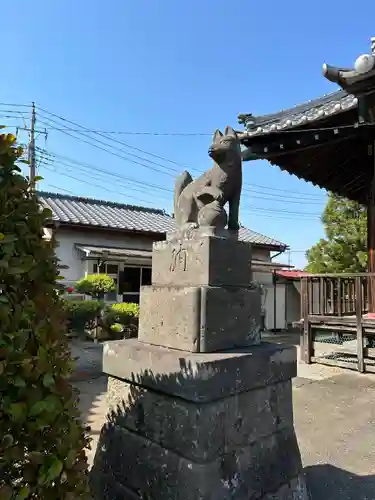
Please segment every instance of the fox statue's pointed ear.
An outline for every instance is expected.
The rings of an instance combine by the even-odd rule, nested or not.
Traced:
[[[223,135],[220,130],[217,129],[214,134],[213,137],[213,143],[216,143]]]
[[[225,129],[224,135],[227,136],[237,137],[237,135],[233,128],[229,126],[228,125]]]

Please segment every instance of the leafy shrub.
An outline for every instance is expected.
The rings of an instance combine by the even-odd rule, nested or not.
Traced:
[[[114,280],[106,274],[92,274],[79,280],[76,284],[75,290],[80,293],[86,294],[96,298],[103,298],[104,294],[115,291],[116,287]]]
[[[132,337],[136,336],[138,329],[139,305],[135,303],[117,303],[108,308],[105,314],[105,321],[113,334],[118,334],[122,333],[122,337]]]
[[[104,307],[103,301],[95,300],[66,300],[64,304],[64,308],[66,312],[66,316],[68,329],[81,334],[87,330],[91,330],[96,327],[97,319]]]
[[[133,323],[138,320],[139,316],[139,305],[135,303],[119,303],[111,305],[110,312],[117,316],[117,321],[122,324],[126,325],[128,323]]]
[[[58,289],[58,263],[54,253],[55,242],[43,239],[43,229],[52,212],[41,207],[27,180],[21,174],[17,161],[22,152],[16,147],[14,135],[0,135],[0,378],[0,500],[20,499],[87,499],[88,482],[87,465],[84,449],[88,443],[87,433],[81,425],[75,394],[67,379],[71,369],[70,353],[65,333],[63,308]]]
[[[124,326],[119,323],[115,323],[111,325],[110,326],[110,330],[117,336],[116,334],[122,334],[124,330]]]

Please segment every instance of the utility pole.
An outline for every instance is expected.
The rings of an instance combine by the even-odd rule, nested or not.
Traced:
[[[36,119],[35,104],[33,101],[32,105],[32,109],[31,122],[29,139],[28,152],[28,159],[30,167],[30,180],[31,188],[34,189],[35,187],[36,168],[35,153],[35,127]]]

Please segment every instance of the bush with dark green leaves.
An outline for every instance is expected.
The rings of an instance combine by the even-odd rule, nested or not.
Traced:
[[[87,330],[91,330],[95,328],[99,316],[104,307],[104,302],[97,300],[66,300],[64,304],[68,330],[83,335]]]
[[[17,163],[22,152],[17,147],[13,135],[0,135],[0,374],[0,500],[16,499],[71,500],[87,498],[88,490],[87,461],[84,450],[88,443],[86,431],[81,423],[76,396],[68,380],[72,364],[67,342],[62,303],[58,289],[58,264],[54,251],[54,241],[43,240],[43,228],[52,214],[41,207],[26,178],[22,175]]]
[[[135,303],[117,303],[109,307],[106,312],[105,317],[106,324],[108,325],[113,335],[111,336],[122,337],[133,337],[137,335],[138,329],[139,309],[139,305]]]
[[[77,292],[92,296],[93,298],[102,299],[106,293],[109,293],[115,291],[116,287],[114,280],[106,274],[92,274],[80,279],[76,284],[75,289]]]

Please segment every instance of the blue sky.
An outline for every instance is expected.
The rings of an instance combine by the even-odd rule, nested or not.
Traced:
[[[37,106],[37,130],[48,130],[47,140],[39,133],[37,144],[49,152],[40,159],[39,172],[44,178],[41,188],[110,200],[159,207],[171,211],[172,191],[175,174],[187,166],[193,175],[210,166],[207,150],[212,132],[227,125],[237,126],[237,114],[249,112],[258,115],[283,109],[335,90],[321,75],[322,63],[351,66],[358,55],[369,51],[370,37],[375,35],[375,4],[367,0],[360,1],[360,13],[354,6],[338,0],[303,2],[297,0],[252,2],[248,0],[190,0],[186,2],[167,0],[142,0],[76,1],[18,0],[16,9],[10,2],[4,2],[0,23],[3,45],[3,68],[0,80],[0,102],[12,104],[29,104],[34,100]],[[319,216],[324,206],[325,197],[323,192],[262,161],[244,164],[245,191],[243,195],[241,219],[248,227],[281,240],[291,246],[291,263],[298,267],[304,264],[304,252],[323,235]],[[21,126],[29,123],[30,108],[2,105],[0,115],[3,122]],[[151,134],[108,134],[104,137],[84,130],[47,113],[52,113],[95,131],[138,132]],[[207,135],[151,135],[157,133]],[[20,131],[20,142],[28,138]]]

